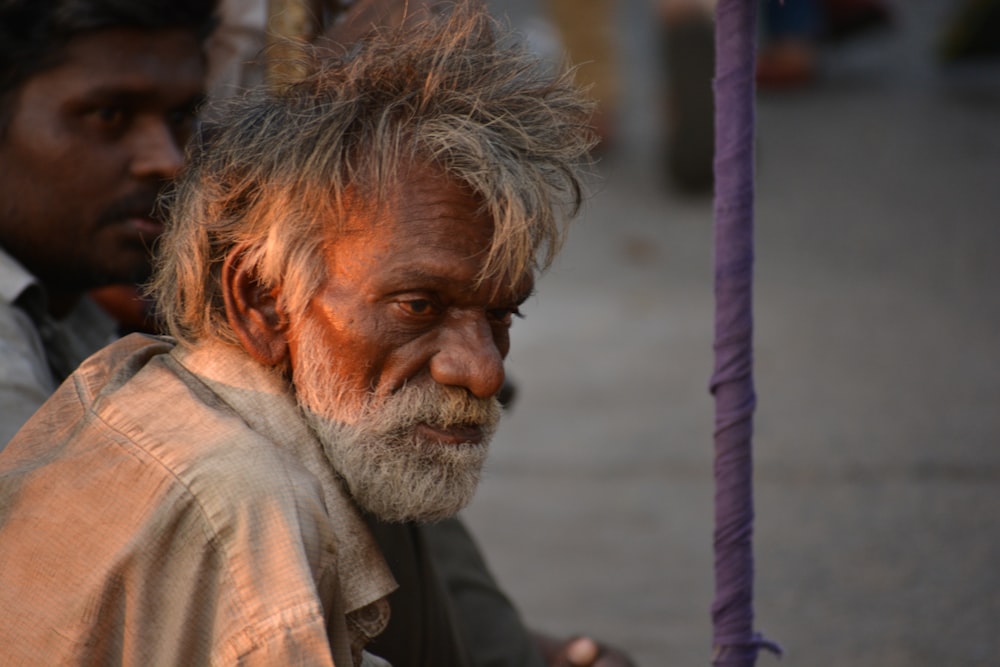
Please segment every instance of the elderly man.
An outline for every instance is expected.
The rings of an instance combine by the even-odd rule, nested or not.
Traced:
[[[203,98],[205,70],[204,42],[214,25],[214,3],[197,0],[87,0],[65,1],[11,0],[0,4],[0,209],[0,449],[84,358],[112,339],[115,325],[84,295],[87,290],[113,283],[148,279],[150,272],[149,249],[163,227],[152,211],[159,191],[183,164],[183,150],[195,127],[195,112]]]
[[[511,321],[560,243],[564,214],[580,202],[578,166],[589,147],[586,106],[573,87],[498,38],[491,21],[479,11],[458,10],[450,17],[370,38],[339,63],[325,58],[304,81],[234,102],[207,136],[177,188],[154,287],[173,339],[131,336],[90,358],[16,436],[0,459],[0,644],[13,663],[164,665],[375,664],[366,646],[385,629],[397,591],[426,611],[397,664],[465,665],[465,653],[412,522],[452,516],[471,498],[499,412],[494,396],[501,386]],[[391,573],[371,531],[391,532],[411,550],[391,554],[404,566]]]

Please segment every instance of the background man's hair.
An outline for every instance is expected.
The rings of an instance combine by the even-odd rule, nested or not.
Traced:
[[[190,28],[204,41],[216,26],[216,0],[0,0],[0,132],[6,127],[14,94],[23,83],[35,75],[60,63],[68,41],[79,34],[105,28],[124,27],[152,30],[171,28]]]
[[[564,223],[581,205],[583,170],[594,141],[589,126],[591,107],[569,76],[528,52],[478,4],[469,4],[401,26],[376,30],[345,53],[316,46],[304,79],[255,91],[242,98],[227,100],[179,179],[169,200],[170,222],[160,245],[152,291],[168,329],[177,339],[191,343],[208,337],[236,341],[227,323],[219,278],[222,264],[230,253],[239,252],[261,285],[281,287],[278,308],[287,317],[299,316],[325,278],[324,244],[336,238],[346,211],[375,214],[406,168],[437,169],[471,189],[495,223],[493,242],[482,277],[499,277],[513,287],[529,272],[547,267],[562,242]]]

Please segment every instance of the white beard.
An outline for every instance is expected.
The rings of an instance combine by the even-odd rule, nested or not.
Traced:
[[[488,453],[488,444],[500,418],[500,405],[496,399],[478,399],[462,388],[440,386],[432,381],[424,386],[408,385],[385,397],[349,395],[332,363],[322,361],[329,353],[324,349],[316,349],[312,343],[320,340],[308,325],[302,330],[300,359],[312,359],[313,363],[300,364],[293,377],[299,403],[307,421],[322,444],[330,462],[359,506],[381,520],[389,522],[434,521],[454,515],[470,502],[478,485],[482,468]],[[456,444],[440,442],[419,436],[416,428],[421,422],[439,428],[470,424],[480,425],[484,434],[481,442]]]

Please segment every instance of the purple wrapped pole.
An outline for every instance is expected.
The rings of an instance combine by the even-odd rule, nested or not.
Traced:
[[[714,205],[715,291],[715,365],[710,388],[715,398],[715,469],[716,489],[714,534],[716,593],[712,607],[714,667],[754,667],[761,646],[780,654],[780,649],[753,631],[753,552],[752,437],[755,396],[752,368],[753,207],[754,203],[754,121],[757,0],[718,0],[716,11],[716,35]]]

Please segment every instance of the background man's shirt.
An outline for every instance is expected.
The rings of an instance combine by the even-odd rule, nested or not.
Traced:
[[[0,450],[68,375],[86,358],[114,339],[116,325],[90,298],[84,297],[64,319],[56,320],[48,314],[46,296],[39,282],[13,258],[0,248]]]

